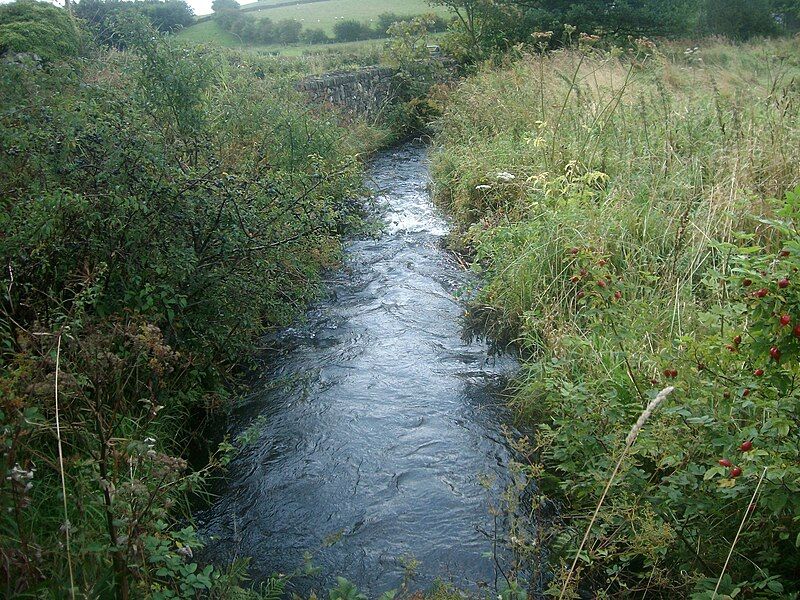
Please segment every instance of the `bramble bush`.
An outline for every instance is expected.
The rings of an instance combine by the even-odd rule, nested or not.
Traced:
[[[253,336],[292,319],[317,292],[321,270],[339,260],[339,235],[360,222],[355,198],[362,188],[357,152],[379,137],[358,123],[342,128],[334,115],[310,107],[293,91],[291,78],[266,73],[242,56],[177,45],[134,18],[120,21],[117,36],[125,41],[126,53],[107,50],[77,61],[54,61],[45,68],[18,63],[0,64],[0,159],[2,291],[0,306],[0,443],[4,472],[0,487],[0,586],[7,597],[77,596],[179,598],[249,596],[237,586],[246,571],[240,563],[224,568],[200,565],[193,557],[200,541],[187,522],[189,493],[200,493],[209,470],[226,462],[225,452],[210,448],[207,466],[189,466],[188,449],[204,445],[206,423],[225,414],[239,367],[249,360]]]

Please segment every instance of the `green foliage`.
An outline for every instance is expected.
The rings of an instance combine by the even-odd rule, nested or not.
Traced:
[[[361,40],[370,38],[370,28],[357,21],[352,19],[338,22],[333,27],[334,38],[340,42],[345,42]]]
[[[329,590],[329,600],[367,600],[366,596],[358,591],[355,585],[343,577],[339,576],[337,579],[337,587],[333,588]]]
[[[82,34],[76,23],[66,11],[48,3],[31,0],[18,0],[18,1],[0,6],[0,55],[7,52],[22,53],[33,53],[46,60],[53,61],[77,56],[81,51],[84,42]]]
[[[98,41],[105,44],[120,44],[119,40],[114,39],[114,34],[119,21],[130,18],[135,15],[142,15],[152,27],[163,32],[175,32],[194,24],[194,12],[184,0],[81,0],[75,6],[75,15],[86,23],[93,32]]]
[[[267,64],[178,45],[141,25],[141,18],[124,19],[116,35],[130,50],[126,53],[110,52],[94,60],[35,69],[15,63],[0,64],[0,156],[2,295],[0,302],[0,443],[4,473],[0,485],[0,544],[5,559],[1,585],[7,593],[65,596],[73,579],[77,595],[177,598],[214,597],[220,587],[237,588],[237,575],[197,564],[192,557],[199,545],[192,529],[175,525],[188,516],[187,495],[201,490],[207,470],[227,460],[231,444],[209,449],[211,463],[198,471],[190,468],[183,455],[188,445],[204,440],[202,424],[225,410],[236,366],[248,358],[252,339],[267,328],[289,322],[317,292],[321,270],[339,260],[339,235],[359,220],[352,199],[361,192],[360,167],[353,155],[364,147],[363,126],[340,127],[334,115],[310,108],[294,90],[291,77],[264,71]],[[66,494],[66,514],[62,503],[61,470]]]
[[[229,10],[238,10],[240,6],[237,0],[213,0],[212,4],[212,8],[213,12],[218,13]]]
[[[451,209],[462,227],[460,240],[486,279],[469,313],[495,337],[516,342],[527,359],[512,404],[536,431],[518,444],[526,461],[516,467],[561,506],[563,520],[538,534],[545,539],[522,539],[517,548],[536,567],[541,544],[548,548],[556,576],[550,591],[556,597],[632,425],[655,394],[669,384],[677,389],[643,427],[593,526],[572,581],[597,595],[676,597],[710,598],[743,518],[748,515],[720,589],[744,597],[794,597],[800,563],[799,444],[795,434],[800,397],[795,387],[800,341],[794,334],[800,303],[794,283],[800,250],[796,162],[800,160],[796,41],[736,47],[716,42],[692,50],[640,41],[635,52],[593,50],[589,39],[570,52],[530,54],[499,72],[485,71],[460,86],[443,115],[433,165],[439,200]],[[546,505],[541,495],[521,499],[521,512],[537,514]],[[765,473],[752,509],[751,498]]]
[[[393,7],[390,0],[376,0],[366,3],[355,0],[338,0],[334,2],[320,2],[304,3],[294,6],[278,6],[253,4],[243,9],[221,7],[215,11],[214,20],[224,31],[232,33],[239,45],[307,44],[314,45],[332,42],[340,44],[375,39],[384,39],[391,24],[412,17],[384,11]],[[198,24],[187,31],[184,37],[206,41],[216,41],[208,22]],[[413,15],[415,11],[424,12],[428,6],[425,0],[409,0],[402,7]],[[442,15],[436,15],[431,31],[444,31],[448,25]],[[289,35],[279,35],[279,30],[289,24],[302,29]]]
[[[774,3],[770,0],[705,0],[701,25],[704,31],[710,34],[719,34],[735,40],[744,40],[759,36],[768,36],[774,34],[778,31],[778,24],[773,16]]]

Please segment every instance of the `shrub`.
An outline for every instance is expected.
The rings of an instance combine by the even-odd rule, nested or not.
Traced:
[[[339,42],[348,42],[368,39],[370,36],[369,28],[358,21],[354,20],[345,20],[337,22],[334,26],[334,38]]]
[[[0,55],[9,52],[35,54],[46,60],[52,61],[77,56],[81,51],[84,38],[76,23],[67,12],[48,3],[31,0],[19,0],[11,4],[0,6]]]
[[[360,168],[352,156],[363,146],[357,125],[344,129],[331,114],[311,110],[293,89],[291,79],[265,73],[264,66],[209,50],[180,47],[133,19],[118,32],[130,52],[103,54],[102,59],[32,71],[17,64],[0,64],[0,147],[2,210],[0,214],[3,298],[0,302],[0,440],[4,469],[0,487],[0,547],[3,555],[2,586],[8,594],[68,595],[71,581],[80,597],[209,597],[232,579],[215,567],[202,567],[192,557],[200,542],[187,522],[187,494],[201,490],[206,470],[225,463],[225,449],[208,448],[212,464],[195,472],[182,454],[190,443],[204,440],[203,424],[226,407],[237,366],[247,361],[253,336],[292,319],[317,292],[321,270],[339,259],[338,235],[359,219],[351,199],[361,190]]]

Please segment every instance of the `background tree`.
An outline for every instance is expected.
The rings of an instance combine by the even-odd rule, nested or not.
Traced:
[[[223,12],[229,10],[239,10],[240,6],[236,0],[213,0],[212,5],[212,9],[214,13],[218,13]]]
[[[719,34],[734,40],[744,40],[757,36],[766,36],[776,34],[779,28],[778,22],[773,15],[773,10],[779,7],[779,3],[768,0],[705,0],[701,20],[701,31],[708,34]]]
[[[620,36],[670,36],[688,33],[695,25],[698,12],[698,0],[502,0],[506,3],[521,8],[535,27],[556,31],[563,29],[564,24],[575,26],[579,32]]]
[[[363,24],[356,20],[345,20],[339,22],[334,25],[334,38],[340,42],[346,42],[362,40],[368,38],[369,34]]]
[[[300,33],[302,29],[302,25],[299,21],[292,19],[286,19],[280,21],[275,24],[275,37],[277,42],[284,44],[288,44],[297,43],[300,38]]]
[[[320,44],[329,42],[330,40],[324,30],[318,28],[316,29],[306,29],[301,32],[301,41],[308,44]]]
[[[113,34],[117,22],[125,15],[141,14],[151,26],[162,32],[173,32],[190,25],[194,22],[194,13],[190,6],[183,0],[148,0],[132,1],[110,0],[82,0],[73,6],[75,15],[87,23],[100,43],[111,44],[118,43]]]
[[[143,4],[143,11],[153,27],[162,32],[173,32],[189,26],[194,23],[194,13],[190,6],[183,0],[168,0],[164,1],[152,0]]]

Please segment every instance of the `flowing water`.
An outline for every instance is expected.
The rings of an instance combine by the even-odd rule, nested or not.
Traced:
[[[208,558],[221,561],[251,555],[251,573],[257,582],[275,572],[287,573],[302,565],[304,553],[310,551],[321,574],[296,582],[300,589],[323,588],[338,574],[349,579],[371,598],[401,584],[412,556],[418,563],[412,587],[425,588],[439,578],[464,586],[496,581],[492,551],[496,524],[489,507],[498,506],[510,453],[500,432],[504,414],[498,394],[515,363],[490,357],[486,345],[462,340],[463,306],[455,296],[469,283],[469,276],[440,245],[449,226],[431,202],[425,147],[411,144],[381,154],[372,164],[370,179],[385,228],[380,237],[349,242],[344,265],[329,284],[329,296],[310,311],[301,326],[284,331],[277,339],[266,370],[234,417],[233,432],[249,441],[234,462],[218,499],[200,520],[206,536],[213,536],[206,553]]]

